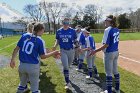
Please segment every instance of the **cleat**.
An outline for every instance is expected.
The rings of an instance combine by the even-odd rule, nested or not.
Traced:
[[[68,90],[72,87],[71,86],[69,82],[68,84],[65,85],[65,89]]]
[[[90,79],[91,77],[90,76],[86,76],[86,79]]]
[[[115,88],[112,88],[112,91],[116,93],[120,93],[120,90],[116,90]]]
[[[102,92],[99,93],[108,93],[108,91],[106,90]]]

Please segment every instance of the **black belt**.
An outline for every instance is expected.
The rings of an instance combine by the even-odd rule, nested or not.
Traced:
[[[74,48],[72,48],[61,48],[64,50],[70,50]]]

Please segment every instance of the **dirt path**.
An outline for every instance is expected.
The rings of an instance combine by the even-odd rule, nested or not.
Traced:
[[[131,72],[136,74],[140,76],[140,40],[131,40],[129,41],[120,41],[119,50],[120,54],[119,59],[119,66],[124,69]],[[103,53],[101,52],[100,51],[97,55],[98,57],[103,58]],[[97,49],[101,44],[96,44],[97,45]]]

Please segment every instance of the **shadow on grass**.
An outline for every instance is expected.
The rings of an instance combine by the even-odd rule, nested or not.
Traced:
[[[44,64],[41,60],[40,65],[43,66],[47,66],[47,64]]]
[[[57,93],[55,89],[55,88],[57,85],[52,83],[51,81],[51,77],[47,77],[47,73],[46,75],[47,71],[41,71],[40,74],[41,72],[40,79],[39,88],[41,92],[42,93]],[[41,66],[46,66],[48,65],[44,65],[42,61],[41,63]]]

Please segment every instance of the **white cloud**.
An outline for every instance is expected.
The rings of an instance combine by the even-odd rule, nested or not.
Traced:
[[[1,4],[0,2],[0,12],[1,12],[0,16],[2,20],[2,21],[7,22],[7,21],[11,22],[12,21],[13,22],[14,21],[14,17],[21,18],[19,17],[24,17],[22,15],[17,12],[17,11],[12,9],[12,8],[5,4]]]
[[[62,2],[66,3],[71,6],[73,6],[73,2],[74,3],[77,5],[79,5],[83,7],[88,4],[94,4],[100,7],[102,7],[103,11],[103,18],[107,15],[111,14],[115,14],[116,13],[116,9],[119,9],[118,12],[119,13],[129,12],[130,7],[133,11],[136,11],[136,9],[140,8],[140,1],[138,0],[45,0],[47,2]],[[37,2],[44,1],[44,0],[37,0]]]

